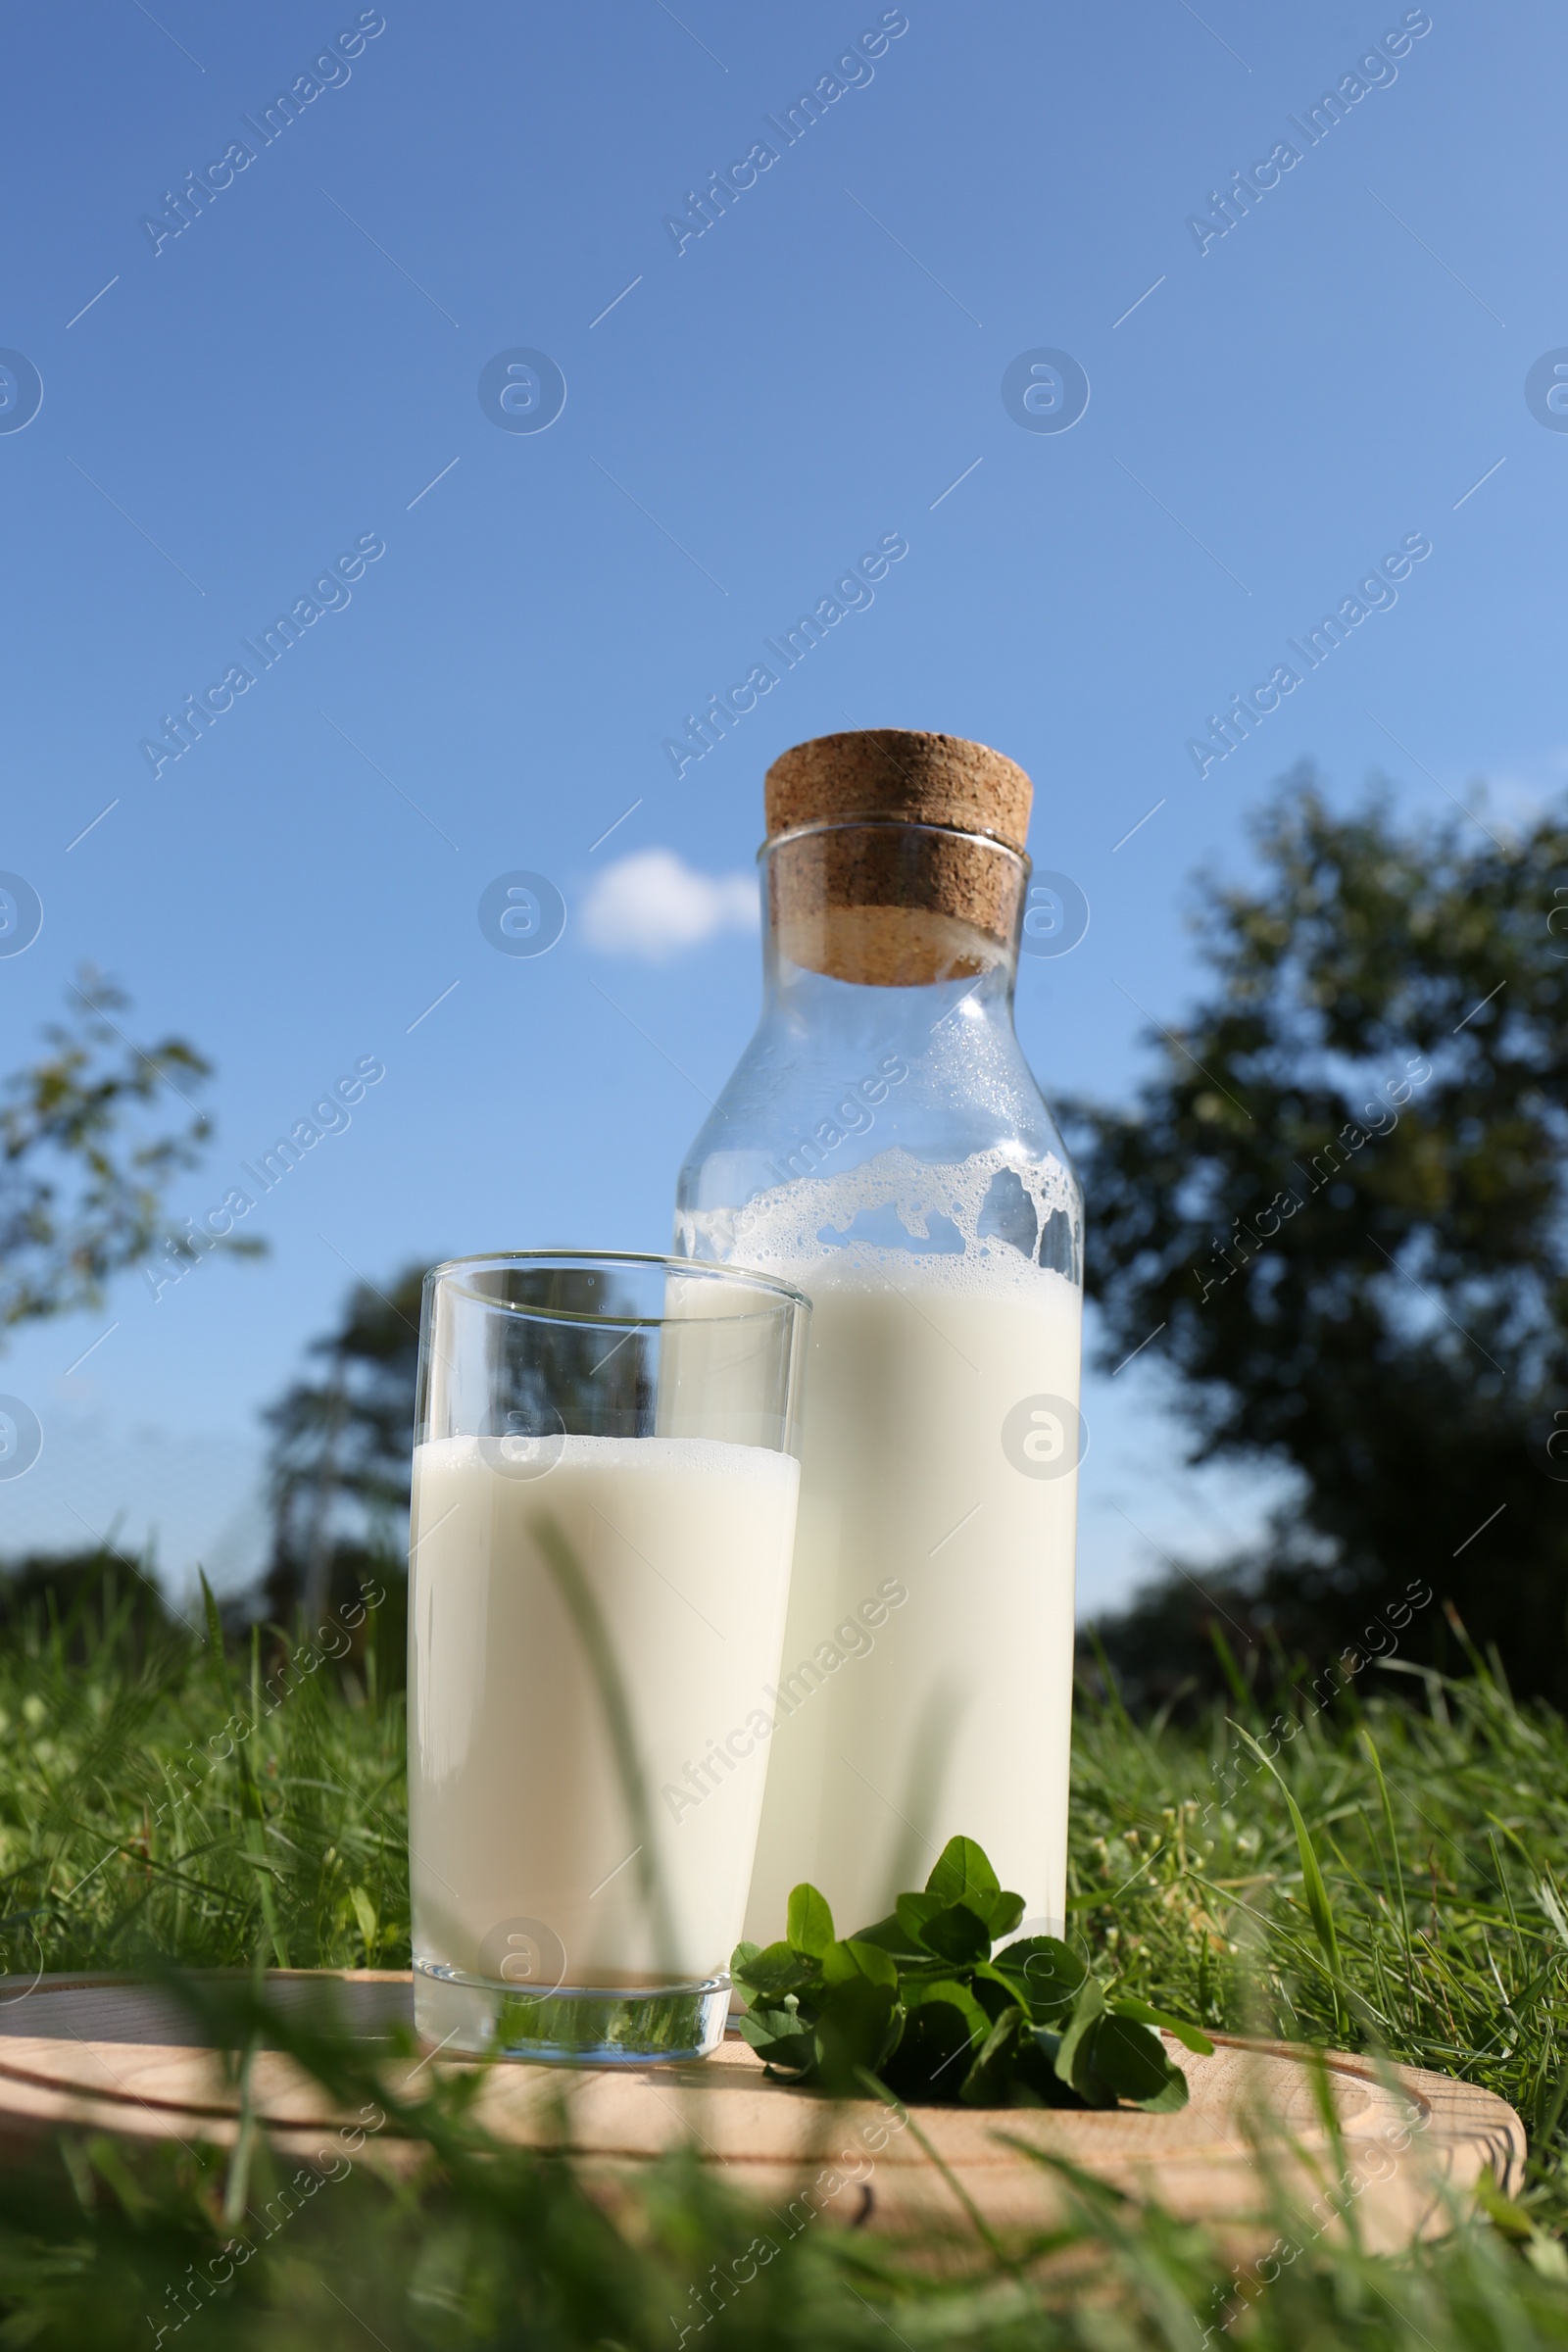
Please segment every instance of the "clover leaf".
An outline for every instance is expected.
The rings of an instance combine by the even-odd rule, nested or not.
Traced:
[[[918,1947],[941,1958],[959,1962],[988,1958],[993,1941],[986,1919],[965,1903],[947,1905],[933,1893],[900,1895],[897,1916],[901,1928]]]
[[[945,1906],[969,1902],[973,1896],[981,1899],[972,1906],[989,1916],[990,1902],[1001,1890],[999,1880],[982,1848],[972,1839],[958,1837],[949,1839],[928,1879],[926,1890]]]
[[[789,1945],[797,1951],[819,1957],[829,1949],[835,1940],[834,1925],[830,1908],[824,1897],[811,1886],[804,1883],[794,1888],[789,1898],[786,1935]]]
[[[1049,1936],[1033,1936],[1017,1940],[995,1955],[993,1966],[1005,1978],[1016,1983],[1038,2023],[1069,2011],[1088,1974],[1086,1963],[1061,1940]]]
[[[762,1996],[779,1996],[803,1990],[814,1981],[819,1964],[785,1941],[760,1948],[753,1945],[738,1946],[732,1962],[732,1975],[744,1981],[750,1989]]]

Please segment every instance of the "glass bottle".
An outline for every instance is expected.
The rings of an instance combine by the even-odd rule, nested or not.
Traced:
[[[1082,1199],[1057,1131],[1015,1038],[1011,1004],[1028,883],[1029,778],[998,753],[951,737],[880,730],[822,738],[786,752],[768,772],[763,1011],[756,1034],[690,1152],[678,1182],[675,1252],[777,1273],[810,1295],[815,1310],[805,1382],[801,1499],[783,1671],[762,1701],[770,1727],[768,1779],[746,1934],[762,1942],[783,1935],[788,1888],[808,1879],[828,1896],[842,1935],[886,1916],[898,1891],[921,1885],[950,1835],[977,1838],[1036,1929],[1060,1933],[1064,1910],[1081,1340]]]

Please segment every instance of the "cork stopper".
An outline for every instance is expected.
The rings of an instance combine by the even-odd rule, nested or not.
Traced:
[[[1021,853],[1026,843],[1033,789],[1029,775],[1005,756],[978,743],[940,734],[892,729],[838,733],[808,741],[783,753],[767,770],[764,789],[768,838],[806,825],[875,816],[990,835]]]
[[[772,763],[765,780],[769,914],[780,952],[791,961],[828,976],[866,985],[913,986],[981,973],[1013,953],[1028,868],[1024,848],[1032,798],[1031,780],[1018,765],[988,747],[946,735],[888,729],[830,735],[793,747]]]

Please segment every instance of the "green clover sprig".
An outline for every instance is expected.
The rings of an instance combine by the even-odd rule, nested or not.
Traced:
[[[899,1896],[894,1915],[840,1940],[825,1897],[807,1883],[790,1894],[785,1939],[763,1947],[743,1941],[732,1956],[731,1977],[749,2003],[739,2030],[775,2074],[845,2097],[857,2093],[868,2073],[906,2101],[1016,2107],[1111,2108],[1124,2100],[1152,2112],[1171,2112],[1187,2104],[1188,2084],[1152,2029],[1160,2028],[1202,2055],[1214,2046],[1199,2028],[1102,1984],[1066,1943],[1037,1935],[992,1948],[1021,1923],[1023,1898],[1003,1888],[984,1851],[970,1838],[953,1838],[944,1849],[923,1890]]]

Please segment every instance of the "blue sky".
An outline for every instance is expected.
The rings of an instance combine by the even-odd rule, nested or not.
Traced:
[[[387,1074],[253,1216],[266,1263],[207,1266],[159,1299],[128,1276],[102,1314],[18,1335],[0,1377],[44,1422],[43,1458],[0,1493],[0,1550],[155,1525],[174,1580],[200,1555],[234,1582],[255,1562],[258,1419],[352,1279],[464,1250],[547,1243],[663,1248],[676,1166],[756,1017],[758,953],[745,903],[766,762],[788,743],[854,724],[928,726],[996,744],[1035,777],[1034,858],[1075,877],[1094,912],[1081,948],[1023,969],[1018,1027],[1046,1092],[1125,1093],[1144,1065],[1145,1013],[1169,1021],[1194,987],[1185,877],[1201,864],[1245,870],[1247,817],[1295,760],[1311,756],[1342,797],[1381,770],[1412,810],[1490,804],[1494,826],[1561,790],[1564,436],[1526,406],[1531,364],[1568,342],[1557,117],[1568,31],[1547,6],[1265,10],[1250,0],[966,7],[628,0],[569,10],[278,5],[247,16],[176,0],[16,21],[0,162],[7,251],[0,340],[42,377],[38,414],[0,437],[0,504],[10,574],[0,743],[0,860],[42,897],[42,935],[0,968],[5,1066],[17,1066],[83,959],[131,991],[136,1035],[182,1030],[217,1062],[215,1143],[174,1205],[198,1213],[360,1058]],[[1190,1477],[1153,1362],[1089,1388],[1082,1590],[1104,1599],[1165,1548],[1216,1549],[1256,1522],[1267,1481]],[[886,533],[909,552],[715,750],[677,778],[663,743]],[[1200,776],[1190,740],[1410,534],[1432,552],[1238,748]],[[476,919],[485,886],[519,869],[548,876],[567,908],[564,938],[538,958],[496,954]],[[1065,351],[1089,378],[1089,406],[1068,431],[1024,430],[1002,399],[1008,366],[1037,350]],[[480,375],[514,351],[545,354],[566,390],[547,430],[502,430]],[[141,744],[238,663],[255,681],[156,775]],[[268,668],[244,647],[303,599],[327,607]],[[826,75],[845,87],[792,142],[770,124]],[[733,192],[699,236],[686,200],[722,170]],[[1252,192],[1227,227],[1210,201],[1245,171]],[[200,172],[210,192],[181,226],[167,200]],[[1308,110],[1344,88],[1343,118],[1310,142]],[[298,120],[251,127],[299,83]]]

